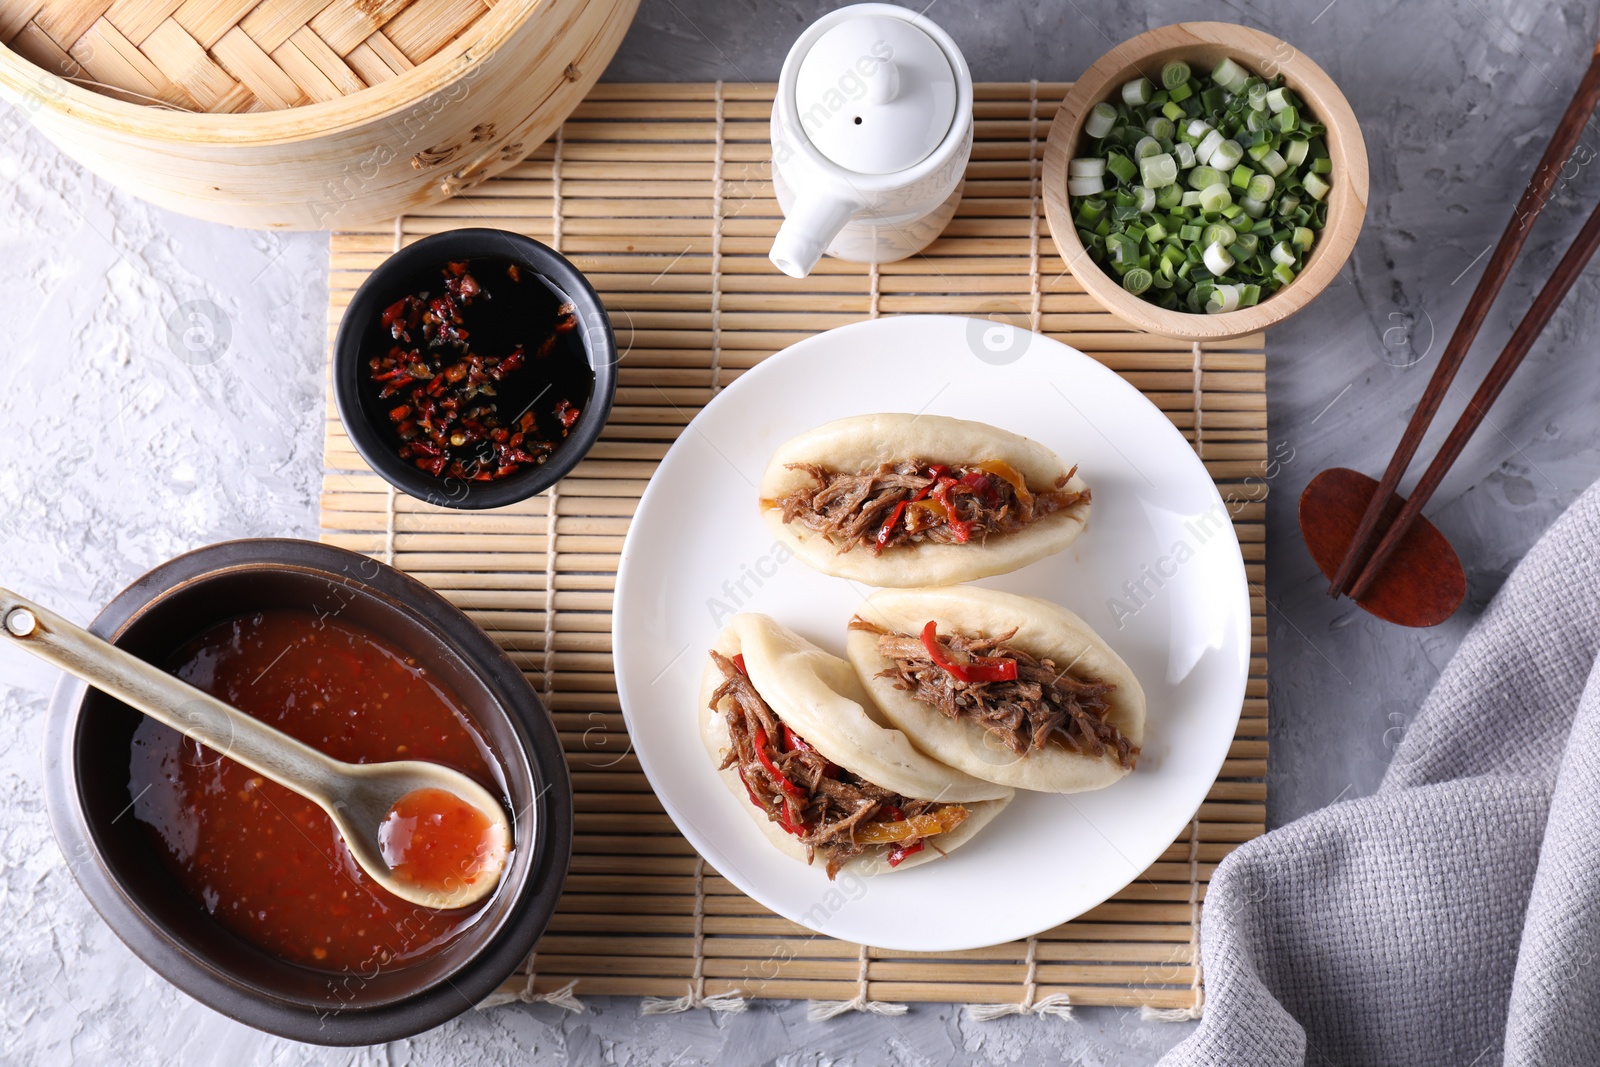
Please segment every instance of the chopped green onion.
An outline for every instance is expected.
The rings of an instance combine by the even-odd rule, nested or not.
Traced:
[[[1205,301],[1205,311],[1209,314],[1223,313],[1235,310],[1239,306],[1240,300],[1239,286],[1231,284],[1220,284],[1215,286]]]
[[[1067,178],[1075,229],[1091,259],[1120,280],[1126,290],[1169,310],[1218,313],[1255,305],[1293,281],[1327,216],[1333,181],[1326,132],[1279,76],[1257,76],[1231,58],[1222,58],[1208,75],[1197,74],[1182,59],[1165,63],[1157,79],[1135,77],[1084,116],[1082,157],[1069,160]]]
[[[1224,139],[1214,150],[1209,161],[1209,165],[1221,171],[1231,170],[1240,163],[1244,154],[1243,148],[1235,141],[1230,139]]]
[[[1203,261],[1207,269],[1214,275],[1221,276],[1226,274],[1235,264],[1235,260],[1221,243],[1213,243],[1207,246],[1203,254]]]
[[[1118,116],[1116,109],[1108,103],[1099,103],[1092,109],[1085,123],[1084,131],[1089,137],[1097,139],[1105,137],[1111,130]]]
[[[1138,173],[1138,169],[1135,163],[1126,156],[1116,153],[1111,153],[1107,158],[1107,169],[1122,182],[1131,182]]]
[[[1263,202],[1267,201],[1273,194],[1275,190],[1275,183],[1273,177],[1267,174],[1258,174],[1249,178],[1246,188],[1246,196],[1251,199]]]
[[[1145,187],[1152,190],[1172,185],[1178,178],[1178,164],[1169,153],[1160,153],[1142,158],[1139,165],[1141,178]]]
[[[1236,93],[1244,89],[1250,77],[1249,73],[1229,57],[1224,57],[1216,66],[1212,73],[1212,79],[1219,85],[1230,93]]]
[[[1219,212],[1232,204],[1232,197],[1226,185],[1218,182],[1201,190],[1199,203],[1202,211],[1209,213]]]

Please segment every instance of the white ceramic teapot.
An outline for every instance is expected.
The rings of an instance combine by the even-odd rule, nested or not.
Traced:
[[[870,3],[836,9],[807,28],[788,54],[781,73],[771,119],[774,190],[785,217],[768,258],[790,277],[806,277],[823,253],[858,262],[889,262],[916,254],[936,238],[954,214],[962,193],[964,172],[973,142],[973,87],[966,61],[951,38],[928,18],[894,4]]]

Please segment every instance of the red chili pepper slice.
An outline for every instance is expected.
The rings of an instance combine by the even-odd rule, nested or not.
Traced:
[[[739,673],[748,677],[745,661],[742,653],[734,655],[731,659]]]
[[[946,521],[957,543],[969,542],[972,523],[960,519],[950,496],[950,488],[958,483],[956,479],[945,477],[940,477],[933,492],[933,497],[945,506],[947,513]]]
[[[897,867],[901,862],[924,849],[925,843],[920,840],[908,846],[892,846],[887,854],[887,862],[891,868]]]
[[[921,640],[931,659],[954,678],[965,683],[983,683],[1015,680],[1017,676],[1017,662],[1010,659],[975,659],[965,664],[953,660],[938,642],[936,622],[931,619],[921,631]]]
[[[813,747],[790,728],[785,722],[782,726],[784,745],[785,751],[798,751],[809,752],[814,751]],[[822,772],[825,777],[832,778],[837,778],[840,772],[840,768],[830,761],[826,761]]]
[[[926,498],[948,471],[948,466],[935,464],[930,467],[929,471],[934,480],[920,490],[907,501],[898,502],[889,518],[880,528],[875,539],[874,555],[879,554],[886,547],[897,525],[902,518],[909,504]]]
[[[569,399],[563,399],[555,405],[554,413],[564,429],[570,429],[580,417],[580,409],[572,404]]]
[[[806,826],[795,816],[792,802],[785,798],[783,814],[776,820],[783,829],[797,836],[803,836]],[[741,782],[745,787],[747,796],[752,804],[759,808],[764,808],[761,802],[757,797],[746,776],[744,768],[740,767],[737,772]]]
[[[754,743],[757,756],[763,767],[784,792],[792,796],[803,797],[807,795],[805,790],[787,778],[776,764],[767,754],[766,749],[770,740],[764,728],[757,727],[754,734]]]
[[[874,555],[879,554],[886,546],[896,526],[902,517],[908,505],[905,500],[896,505],[889,518],[880,528],[876,535],[875,542]]]

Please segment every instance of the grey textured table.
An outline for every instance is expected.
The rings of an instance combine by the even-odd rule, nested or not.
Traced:
[[[928,13],[955,35],[979,80],[1071,79],[1113,44],[1154,25],[1200,16],[1244,22],[1281,36],[1318,60],[1344,88],[1366,130],[1373,192],[1365,232],[1339,283],[1269,340],[1271,444],[1281,462],[1271,481],[1268,534],[1272,723],[1268,820],[1274,825],[1376,786],[1417,705],[1461,636],[1529,545],[1596,474],[1600,385],[1583,338],[1600,324],[1595,278],[1582,280],[1429,509],[1467,565],[1469,602],[1451,622],[1426,632],[1398,630],[1329,599],[1297,536],[1295,502],[1309,477],[1333,462],[1379,473],[1600,31],[1593,4],[1485,0],[1145,3],[936,0]],[[0,291],[7,293],[0,417],[11,441],[0,474],[0,581],[86,622],[115,591],[149,567],[195,545],[246,535],[317,535],[327,238],[226,230],[148,208],[88,176],[3,109],[0,113]],[[39,741],[51,671],[0,652],[0,701],[9,736],[0,757],[0,1061],[8,1063],[467,1063],[1150,1063],[1189,1029],[1111,1010],[1081,1010],[1073,1021],[1018,1019],[973,1024],[952,1006],[919,1006],[902,1018],[850,1017],[813,1025],[798,1005],[757,1004],[744,1015],[640,1018],[635,1001],[597,1000],[583,1016],[545,1006],[495,1008],[387,1048],[325,1051],[267,1038],[194,1004],[146,970],[103,925],[78,893],[51,840],[41,799]],[[801,27],[832,4],[795,0],[645,0],[609,80],[771,80]],[[1452,419],[1600,191],[1587,166],[1566,181],[1538,227],[1446,410]],[[229,357],[195,368],[175,356],[167,321],[179,304],[204,298],[224,308],[233,334]],[[1584,138],[1600,150],[1600,122]]]

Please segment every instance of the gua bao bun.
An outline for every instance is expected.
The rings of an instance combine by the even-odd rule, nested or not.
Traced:
[[[865,875],[903,869],[941,857],[968,841],[1010,801],[1013,790],[968,775],[929,758],[880,716],[847,662],[820,649],[762,614],[739,614],[730,621],[708,656],[701,686],[699,720],[704,742],[736,804],[748,812],[776,847],[803,862],[823,859],[830,878],[846,866]],[[949,827],[941,832],[913,835],[903,843],[862,845],[863,839],[905,833],[914,826]],[[828,840],[842,818],[853,823],[846,835]],[[866,817],[846,818],[871,799],[873,808]],[[764,742],[764,756],[753,753],[756,741]]]
[[[841,419],[790,439],[773,454],[759,486],[760,502],[772,534],[809,565],[824,573],[883,587],[945,585],[1008,572],[1068,547],[1085,527],[1090,511],[1089,487],[1057,455],[1037,442],[983,423],[931,415],[875,414]]]
[[[1067,793],[1103,788],[1133,770],[1143,738],[1146,707],[1143,689],[1125,662],[1077,615],[1051,602],[980,587],[881,590],[870,597],[851,626],[845,651],[859,678],[886,718],[926,753],[973,776],[1022,789]],[[930,623],[940,656],[955,662],[965,681],[939,665],[926,645]]]

